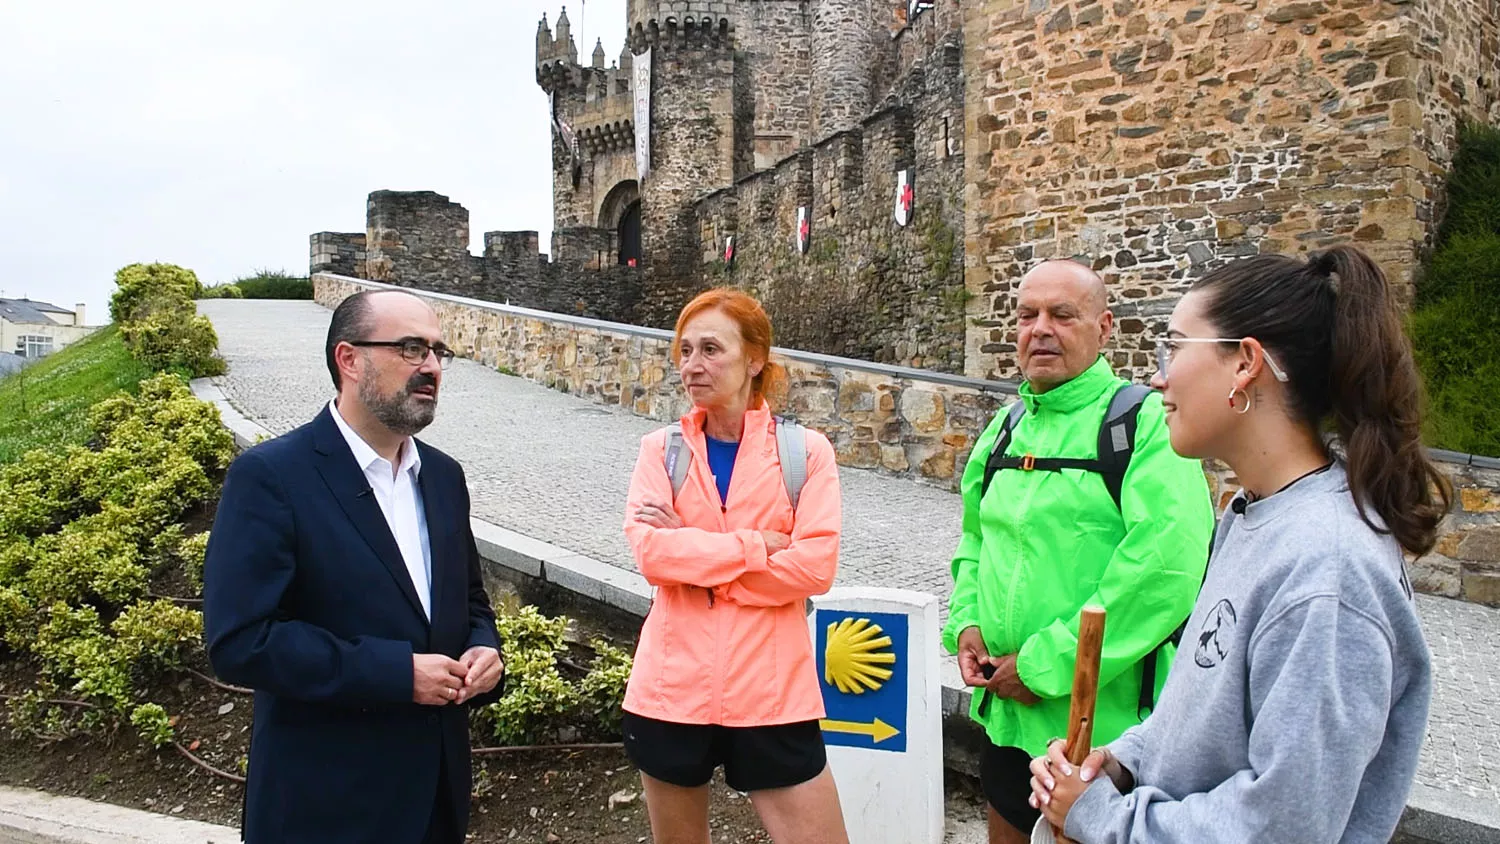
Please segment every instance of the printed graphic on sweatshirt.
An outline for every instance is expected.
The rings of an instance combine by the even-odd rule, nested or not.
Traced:
[[[1231,602],[1222,598],[1206,616],[1199,632],[1195,654],[1195,663],[1201,668],[1212,668],[1222,663],[1227,656],[1237,620],[1237,614]]]

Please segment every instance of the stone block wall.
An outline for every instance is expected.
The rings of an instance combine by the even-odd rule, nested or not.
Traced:
[[[494,294],[482,264],[469,253],[469,214],[464,207],[432,191],[404,192],[383,190],[370,193],[367,204],[366,275],[370,279],[406,286],[484,297]]]
[[[741,7],[737,47],[750,92],[747,98],[753,124],[752,171],[769,168],[811,141],[812,111],[812,38],[806,0],[763,0]]]
[[[962,261],[963,165],[953,128],[962,123],[962,47],[952,34],[896,83],[882,110],[863,120],[857,128],[828,138],[697,203],[697,235],[705,285],[723,283],[741,287],[761,299],[775,325],[779,344],[810,351],[949,372],[962,371],[965,299]],[[916,212],[911,226],[902,229],[894,221],[896,172],[912,169]],[[811,245],[806,255],[796,253],[794,233],[798,206],[811,207]],[[737,255],[732,268],[722,261],[725,237],[735,235]]]
[[[1425,592],[1500,606],[1500,461],[1475,459],[1485,466],[1467,465],[1452,466],[1451,478],[1456,488],[1456,503],[1445,522],[1438,545],[1434,552],[1415,562],[1412,571],[1415,588]]]
[[[781,349],[773,357],[789,369],[791,389],[783,412],[828,435],[841,465],[893,473],[955,490],[975,440],[999,410],[1015,399],[1015,384],[966,378]],[[415,291],[437,311],[447,342],[462,356],[555,389],[661,421],[675,421],[689,406],[670,358],[669,332],[581,319]],[[1411,563],[1412,584],[1418,591],[1500,606],[1500,461],[1464,457],[1463,462],[1440,463],[1458,489],[1453,509],[1443,524],[1437,551]],[[352,293],[382,285],[329,274],[314,275],[314,299],[330,309]],[[1216,504],[1222,508],[1237,489],[1237,481],[1222,464],[1204,466]]]
[[[1269,251],[1295,254],[1352,239],[1381,262],[1406,299],[1420,256],[1430,241],[1437,191],[1450,154],[1452,113],[1495,110],[1464,105],[1465,73],[1494,82],[1494,4],[1479,0],[1203,2],[1199,0],[986,0],[965,5],[966,127],[969,197],[966,255],[971,304],[965,372],[977,376],[1013,376],[1013,290],[1023,272],[1041,258],[1079,256],[1100,270],[1113,290],[1120,329],[1113,354],[1116,365],[1146,375],[1147,350],[1174,303],[1195,278],[1229,259]]]
[[[310,236],[310,273],[326,272],[363,278],[366,273],[366,235],[362,233],[319,232]]]

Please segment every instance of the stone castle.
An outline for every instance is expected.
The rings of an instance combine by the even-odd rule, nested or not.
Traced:
[[[554,233],[549,255],[540,254],[535,232],[489,232],[482,257],[469,254],[467,211],[435,193],[372,193],[364,234],[313,234],[311,268],[561,312],[666,328],[692,293],[717,283],[743,287],[766,303],[782,346],[980,377],[1014,376],[1013,287],[1031,263],[1051,256],[1090,262],[1110,283],[1119,329],[1111,351],[1118,366],[1145,374],[1155,333],[1191,281],[1227,260],[1264,251],[1296,253],[1351,239],[1379,258],[1407,300],[1443,209],[1441,190],[1461,121],[1500,122],[1500,9],[1490,0],[680,0],[627,0],[626,49],[609,65],[601,42],[583,65],[565,11],[537,31],[536,79],[552,105]]]

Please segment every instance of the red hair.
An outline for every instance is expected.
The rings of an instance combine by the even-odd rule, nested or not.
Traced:
[[[702,292],[688,303],[680,313],[675,325],[671,356],[674,365],[681,366],[681,341],[685,326],[700,314],[712,310],[719,310],[731,319],[738,327],[747,357],[764,362],[761,371],[752,378],[750,407],[755,407],[761,398],[774,407],[785,394],[788,379],[784,367],[769,360],[772,344],[772,325],[759,301],[734,288],[720,287]]]

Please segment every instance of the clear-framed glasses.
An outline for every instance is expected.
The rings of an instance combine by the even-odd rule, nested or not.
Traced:
[[[1216,344],[1229,343],[1238,344],[1249,338],[1203,338],[1169,337],[1156,340],[1156,359],[1158,370],[1162,375],[1166,377],[1175,345],[1182,343],[1212,343]],[[1287,375],[1280,367],[1270,353],[1263,351],[1266,362],[1276,380],[1284,383],[1289,380]]]
[[[358,347],[387,347],[397,349],[405,362],[418,367],[425,362],[429,354],[436,354],[441,368],[445,369],[455,356],[455,352],[442,343],[431,344],[419,339],[409,338],[404,340],[388,341],[347,341],[352,345]]]

